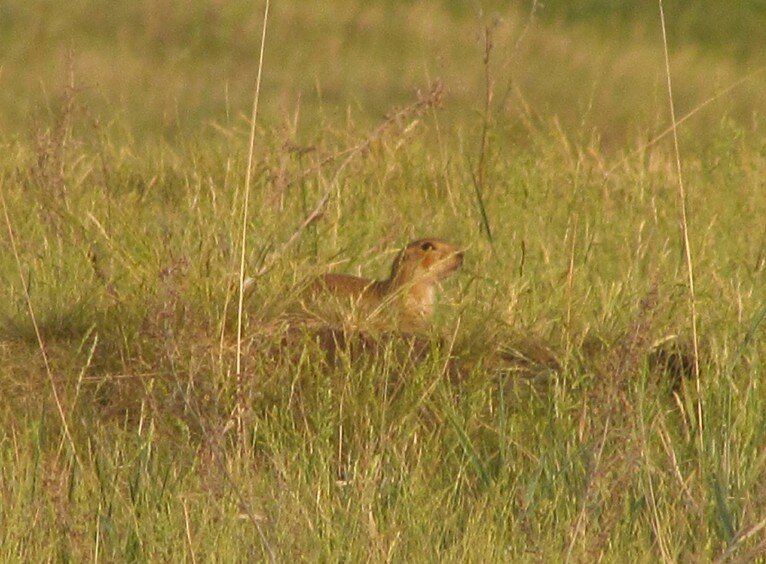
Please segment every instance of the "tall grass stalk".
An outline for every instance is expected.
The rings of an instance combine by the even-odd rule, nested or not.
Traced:
[[[255,135],[261,84],[265,46],[270,0],[266,0],[265,4],[257,75],[250,126],[250,131],[247,166],[245,180],[240,243],[241,247],[239,275],[239,288],[237,318],[237,340],[236,371],[238,399],[238,426],[240,433],[243,429],[242,419],[244,411],[243,397],[242,368],[241,361],[242,353],[241,349],[245,287],[245,272],[247,232],[249,211],[249,201],[253,164]]]
[[[249,202],[253,164],[255,136],[261,85],[270,0],[265,1],[257,76],[250,125],[250,131],[247,166],[245,180],[240,243],[241,247],[240,258],[237,324],[236,365],[237,395],[237,423],[240,441],[244,442],[245,438],[244,422],[245,406],[245,399],[242,369],[242,337],[245,285],[245,268],[247,244],[247,231],[249,215]],[[250,521],[256,529],[271,562],[276,562],[275,555],[257,519],[249,508],[249,504],[245,503],[246,512]],[[237,492],[240,497],[241,492],[237,487]]]
[[[689,287],[689,303],[692,333],[694,375],[697,395],[697,413],[699,429],[700,452],[704,452],[703,429],[702,398],[700,389],[699,345],[698,341],[696,300],[694,284],[694,271],[690,241],[687,214],[687,200],[684,186],[675,112],[669,56],[668,51],[666,26],[662,0],[658,0],[662,32],[668,96],[674,145],[675,160],[678,182],[678,194],[682,232]]]

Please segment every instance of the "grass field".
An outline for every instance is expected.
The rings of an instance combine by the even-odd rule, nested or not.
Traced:
[[[299,559],[313,561],[754,561],[766,553],[766,187],[764,9],[758,2],[665,10],[679,149],[674,148],[658,5],[637,2],[521,2],[395,2],[271,3],[250,181],[247,185],[251,117],[264,5],[198,0],[182,8],[166,0],[120,3],[107,9],[83,0],[62,4],[38,0],[0,7],[0,224],[0,395],[0,561],[234,561]],[[429,234],[466,246],[464,270],[445,283],[433,329],[415,341],[424,354],[408,355],[408,339],[384,334],[365,355],[350,341],[328,363],[312,329],[299,335],[284,322],[306,281],[328,269],[384,278],[396,248]],[[256,281],[244,304],[243,340],[236,342],[244,216],[246,272]],[[690,287],[678,182],[683,182],[694,289]]]

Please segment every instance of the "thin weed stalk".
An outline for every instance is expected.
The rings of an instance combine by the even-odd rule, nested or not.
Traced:
[[[241,365],[241,351],[243,313],[245,286],[245,268],[246,244],[249,204],[254,148],[255,131],[261,84],[265,43],[270,1],[266,0],[265,5],[258,68],[251,121],[248,156],[248,161],[245,180],[241,233],[241,246],[239,280],[239,292],[237,316],[237,340],[236,371],[238,406],[237,413],[238,429],[241,433],[243,429],[244,398]]]
[[[493,82],[491,77],[490,68],[491,55],[493,47],[492,28],[488,25],[484,31],[484,50],[483,54],[484,78],[484,103],[477,169],[472,175],[475,194],[481,217],[482,226],[494,254],[494,247],[492,231],[483,196],[486,185],[486,165],[488,138],[491,115],[490,117],[493,94]]]
[[[766,66],[763,66],[753,71],[739,80],[722,89],[702,102],[685,114],[678,120],[673,120],[671,125],[637,148],[630,152],[605,172],[605,177],[609,177],[619,168],[629,161],[631,158],[641,154],[648,148],[653,146],[671,133],[676,134],[677,128],[713,102],[730,93],[737,88],[750,81],[766,70]]]
[[[694,281],[694,273],[691,249],[688,231],[688,223],[686,205],[686,193],[684,187],[675,113],[667,40],[666,26],[662,0],[658,0],[662,31],[665,66],[675,154],[675,162],[678,180],[678,195],[681,218],[681,223],[689,287],[689,302],[692,330],[692,335],[694,362],[694,373],[696,386],[700,449],[703,450],[704,446],[703,435],[703,422],[700,387],[699,350],[697,328],[697,314]]]

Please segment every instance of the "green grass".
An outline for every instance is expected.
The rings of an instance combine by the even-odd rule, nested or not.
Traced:
[[[701,381],[688,380],[674,396],[672,374],[652,366],[654,345],[670,337],[688,355],[691,327],[672,142],[646,144],[669,125],[659,27],[623,9],[618,28],[580,2],[581,11],[550,6],[514,48],[527,16],[487,3],[482,15],[454,3],[408,4],[272,5],[248,219],[248,273],[269,265],[246,302],[242,386],[236,381],[236,294],[249,123],[262,12],[243,3],[195,3],[184,11],[154,0],[101,12],[90,3],[20,3],[3,7],[0,186],[10,221],[0,220],[0,395],[0,560],[260,560],[265,559],[412,561],[702,560],[763,557],[766,510],[766,393],[761,382],[765,365],[766,149],[762,138],[765,74],[757,74],[695,115],[679,129],[699,317]],[[402,342],[384,342],[362,357],[341,350],[333,367],[323,363],[313,337],[286,333],[279,323],[303,282],[342,258],[341,271],[384,277],[396,247],[430,233],[467,246],[464,271],[446,283],[425,358],[413,363],[402,358]],[[675,30],[671,62],[680,116],[760,65],[755,32],[730,49]],[[339,173],[324,214],[288,248],[281,247],[325,192],[349,149],[371,139]],[[438,78],[444,86],[442,105],[408,111],[373,136],[385,115],[412,102]],[[489,65],[482,65],[482,35],[499,13]],[[26,47],[24,29],[35,29],[36,49]],[[32,320],[33,312],[50,369],[48,374]],[[486,72],[495,96],[485,108]],[[743,21],[747,9],[731,9],[731,21]]]

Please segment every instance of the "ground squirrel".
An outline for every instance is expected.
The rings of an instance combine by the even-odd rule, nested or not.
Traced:
[[[329,273],[322,276],[310,286],[308,293],[312,302],[320,302],[327,295],[343,305],[349,302],[356,314],[361,313],[365,320],[383,321],[383,325],[392,325],[401,331],[417,331],[425,328],[433,313],[438,284],[459,269],[463,262],[464,250],[441,239],[427,238],[411,242],[398,254],[393,262],[389,277],[385,280],[375,280],[344,274]]]

